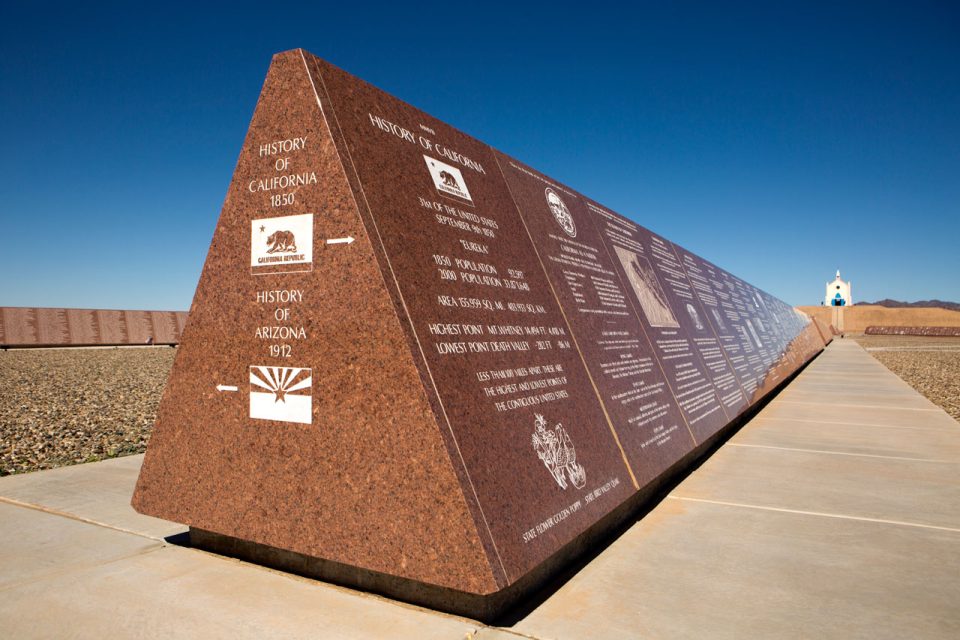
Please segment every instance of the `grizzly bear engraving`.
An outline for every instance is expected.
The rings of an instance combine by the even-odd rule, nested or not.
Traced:
[[[455,178],[452,174],[446,171],[441,170],[439,173],[440,178],[446,186],[458,189],[460,188],[458,183]]]
[[[267,240],[268,249],[267,252],[271,254],[279,252],[284,252],[288,253],[297,251],[294,235],[291,231],[278,230],[269,236]]]

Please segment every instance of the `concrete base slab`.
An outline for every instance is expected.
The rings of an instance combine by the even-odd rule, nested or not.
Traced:
[[[832,389],[828,391],[786,389],[773,403],[783,402],[825,405],[829,410],[836,405],[846,407],[856,407],[906,409],[911,409],[933,411],[939,411],[938,407],[924,397],[919,395],[915,392],[905,391],[896,388],[883,390],[874,388],[858,390],[855,402],[848,390]]]
[[[953,529],[960,535],[960,460],[928,461],[888,457],[884,458],[855,455],[837,455],[829,452],[728,444],[672,492],[676,497],[812,512],[819,512]]]
[[[960,440],[952,430],[902,426],[857,424],[823,421],[783,419],[769,419],[758,417],[745,426],[729,443],[734,444],[780,447],[828,452],[926,460],[931,461],[960,459]],[[914,437],[904,431],[920,431]]]
[[[361,638],[462,639],[479,628],[475,623],[312,582],[194,550],[168,546],[152,552],[61,573],[0,592],[0,618],[5,635],[12,638],[223,638],[261,640],[265,638]]]
[[[911,427],[929,429],[940,429],[956,433],[958,423],[942,410],[922,410],[891,407],[881,407],[843,403],[835,403],[827,407],[818,403],[774,401],[763,410],[762,414],[769,419],[787,418],[804,420],[837,422],[847,424]]]
[[[136,457],[0,479],[0,635],[21,638],[196,638],[397,637],[495,640],[601,638],[960,638],[960,425],[942,411],[924,406],[910,389],[852,341],[837,340],[782,394],[640,521],[509,629],[494,627],[163,542],[162,538],[186,528],[135,514],[128,505],[141,459]],[[809,402],[819,391],[829,394],[830,402]]]
[[[148,538],[127,535],[104,527],[91,526],[81,522],[31,509],[0,503],[0,602],[4,601],[10,589],[28,583],[46,584],[52,576],[73,570],[99,566],[160,548],[161,544]],[[0,615],[0,629],[9,630],[8,621]]]
[[[957,612],[960,533],[890,526],[870,522],[837,519],[673,499],[669,498],[514,629],[538,638],[731,638],[951,638],[960,633],[960,616]]]
[[[142,454],[92,463],[60,468],[44,472],[10,476],[0,479],[0,500],[28,505],[93,523],[158,539],[184,532],[188,529],[182,525],[139,514],[129,504],[143,458]]]

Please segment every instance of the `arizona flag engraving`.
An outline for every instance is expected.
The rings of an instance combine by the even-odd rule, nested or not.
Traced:
[[[250,418],[307,424],[312,424],[312,370],[308,368],[276,367],[266,366],[250,366],[249,372],[250,390]]]

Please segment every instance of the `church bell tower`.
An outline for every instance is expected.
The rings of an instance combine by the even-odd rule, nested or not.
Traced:
[[[851,282],[842,280],[839,268],[834,281],[826,283],[826,290],[824,304],[828,306],[848,306],[852,304],[851,289]]]

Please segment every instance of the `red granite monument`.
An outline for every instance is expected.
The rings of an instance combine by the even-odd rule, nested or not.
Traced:
[[[768,294],[462,132],[299,49],[274,56],[216,229],[132,501],[138,512],[189,524],[195,545],[478,617],[488,617],[540,583],[620,519],[824,346],[810,320]]]

